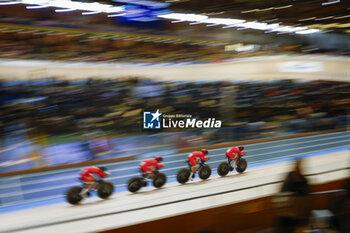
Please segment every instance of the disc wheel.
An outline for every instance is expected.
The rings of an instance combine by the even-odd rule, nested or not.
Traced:
[[[229,165],[227,162],[223,162],[218,166],[217,170],[218,174],[223,177],[224,176],[226,176],[228,174],[230,166]]]
[[[135,177],[131,179],[128,183],[128,190],[131,192],[137,192],[143,185],[142,180],[143,179],[139,177]]]
[[[153,180],[153,183],[154,187],[159,188],[163,186],[166,182],[167,178],[165,174],[163,173],[158,173]]]
[[[182,184],[185,184],[189,179],[190,173],[191,173],[189,169],[185,168],[184,168],[180,170],[179,171],[177,174],[177,181]]]
[[[199,176],[202,180],[205,180],[209,178],[211,174],[212,170],[211,170],[210,166],[206,165],[204,165],[201,167],[200,168],[198,172]]]
[[[236,170],[238,173],[242,173],[246,170],[247,166],[247,161],[244,159],[240,159],[237,165]]]
[[[114,187],[112,183],[108,182],[104,182],[106,183],[102,183],[98,185],[97,189],[97,193],[99,197],[103,199],[107,199],[114,191]]]
[[[73,205],[79,204],[79,203],[83,198],[80,194],[83,188],[78,186],[77,186],[75,187],[74,187],[70,189],[69,190],[66,195],[66,199],[68,202],[69,203]]]

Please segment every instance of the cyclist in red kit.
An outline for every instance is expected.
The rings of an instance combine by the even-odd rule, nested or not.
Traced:
[[[87,196],[87,193],[91,191],[91,189],[95,188],[98,182],[100,182],[102,179],[110,174],[105,167],[86,167],[84,168],[83,168],[80,174],[80,178],[86,185],[86,187],[81,191],[80,195],[85,196]]]
[[[149,176],[153,179],[154,174],[156,170],[156,169],[160,169],[164,167],[166,165],[159,163],[164,159],[161,157],[157,156],[157,157],[145,160],[141,162],[140,167],[142,174],[143,172],[143,177],[146,178]]]
[[[195,175],[197,168],[197,163],[200,161],[204,162],[208,160],[210,158],[206,157],[205,157],[208,153],[209,152],[205,149],[200,150],[202,151],[195,151],[191,153],[188,157],[188,160],[191,165],[191,172],[190,176],[192,181],[195,176]]]
[[[236,163],[238,158],[238,156],[242,156],[246,154],[246,152],[243,152],[244,148],[243,146],[239,146],[237,147],[233,147],[229,148],[226,152],[226,156],[228,157],[228,162],[231,167],[231,171],[236,167]],[[234,160],[233,166],[231,166],[231,161]]]

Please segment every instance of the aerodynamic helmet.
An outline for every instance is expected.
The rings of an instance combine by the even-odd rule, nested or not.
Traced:
[[[205,149],[202,149],[201,152],[205,155],[209,154],[207,153],[209,152]]]
[[[104,172],[106,172],[108,169],[105,167],[97,167]]]
[[[158,160],[156,161],[160,162],[164,159],[162,157],[158,156],[154,158],[156,159],[154,160]]]

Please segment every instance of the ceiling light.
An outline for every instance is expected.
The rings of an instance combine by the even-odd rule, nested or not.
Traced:
[[[200,24],[203,22],[198,21],[200,22],[193,22],[189,23],[189,25],[193,25]]]
[[[108,17],[118,17],[126,15],[126,13],[118,13],[120,14],[116,14],[108,15]]]
[[[167,14],[159,15],[158,17],[162,18],[171,19],[175,19],[185,21],[202,21],[208,18],[208,16],[192,14],[173,13],[172,13]]]
[[[223,29],[235,27],[235,25],[228,25],[221,28],[223,28]]]
[[[329,17],[318,18],[314,19],[317,21],[329,19],[333,18],[335,16],[327,16]]]
[[[278,23],[270,24],[258,22],[248,22],[244,20],[237,19],[223,18],[210,18],[203,15],[192,14],[172,13],[164,14],[158,17],[168,19],[182,21],[188,21],[192,24],[197,24],[199,23],[210,24],[207,26],[225,25],[224,28],[231,27],[237,27],[237,30],[241,30],[249,28],[251,29],[262,30],[266,31],[267,30],[272,30],[276,32],[289,32],[304,31],[308,28],[303,27],[299,27],[285,26],[281,25]],[[315,32],[313,31],[307,31],[310,32]],[[178,21],[171,21],[176,22]]]
[[[12,1],[10,2],[0,2],[0,5],[13,5],[18,4],[20,3],[16,1]]]
[[[266,22],[271,22],[279,20],[279,18],[275,18],[273,19],[262,21],[265,22],[268,23]]]
[[[299,21],[307,21],[311,20],[316,19],[316,17],[312,17],[310,18],[306,18],[298,20]]]
[[[214,12],[208,13],[205,15],[218,15],[226,13],[223,11],[221,12]]]
[[[340,0],[334,0],[336,1],[331,1],[322,3],[322,5],[328,5],[335,4],[340,2]]]
[[[298,31],[295,33],[300,34],[309,34],[319,32],[321,31],[317,29],[307,29],[309,30]]]
[[[51,33],[55,31],[45,31],[41,32],[33,33],[33,35],[41,35]]]
[[[35,9],[47,7],[51,7],[64,8],[56,10],[56,12],[64,12],[69,10],[67,9],[75,10],[79,10],[89,12],[113,13],[117,13],[120,12],[125,11],[125,7],[123,6],[115,6],[107,4],[102,4],[98,2],[83,2],[68,0],[17,0],[19,1],[5,2],[0,2],[0,5],[22,4],[31,5],[26,8],[30,9]],[[39,5],[37,6],[32,6],[34,5]]]
[[[67,35],[67,37],[76,37],[85,35],[87,33],[81,33],[79,34]]]
[[[69,12],[77,10],[75,9],[57,9],[54,11],[58,13],[63,12]]]
[[[344,16],[336,17],[333,19],[341,19],[350,17],[350,15],[346,15]]]
[[[252,9],[254,10],[241,11],[241,13],[251,13],[254,12],[259,10],[257,9]]]
[[[205,23],[221,25],[221,24],[224,25],[232,25],[245,22],[245,20],[234,19],[222,18],[208,18],[204,20],[199,21],[202,23]]]
[[[66,32],[57,32],[59,33],[53,33],[47,35],[49,36],[57,36],[66,34]]]
[[[273,8],[276,9],[278,9],[276,10],[288,8],[294,6],[292,5],[285,5],[287,6],[275,7]]]
[[[46,5],[38,5],[36,6],[26,6],[26,9],[38,9],[47,8],[50,6]]]
[[[266,11],[274,9],[273,7],[269,7],[271,8],[259,9],[256,11]]]
[[[20,34],[26,34],[31,33],[38,32],[38,30],[28,30],[26,31],[22,31],[18,33]]]
[[[8,30],[2,32],[8,33],[19,32],[25,30],[23,29],[11,29],[13,30]]]

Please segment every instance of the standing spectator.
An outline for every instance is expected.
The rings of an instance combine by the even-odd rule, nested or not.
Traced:
[[[296,164],[293,171],[290,172],[287,176],[283,184],[281,192],[291,192],[299,196],[303,195],[307,195],[309,192],[309,186],[308,182],[305,177],[302,173],[302,159],[296,160]]]
[[[308,218],[310,209],[308,208],[310,203],[308,196],[310,189],[308,182],[302,172],[302,165],[303,159],[297,160],[294,168],[287,176],[282,186],[281,193],[288,193],[288,200],[287,206],[289,206],[284,213],[279,215],[276,220],[275,233],[294,233],[295,229],[299,226],[305,224]]]

